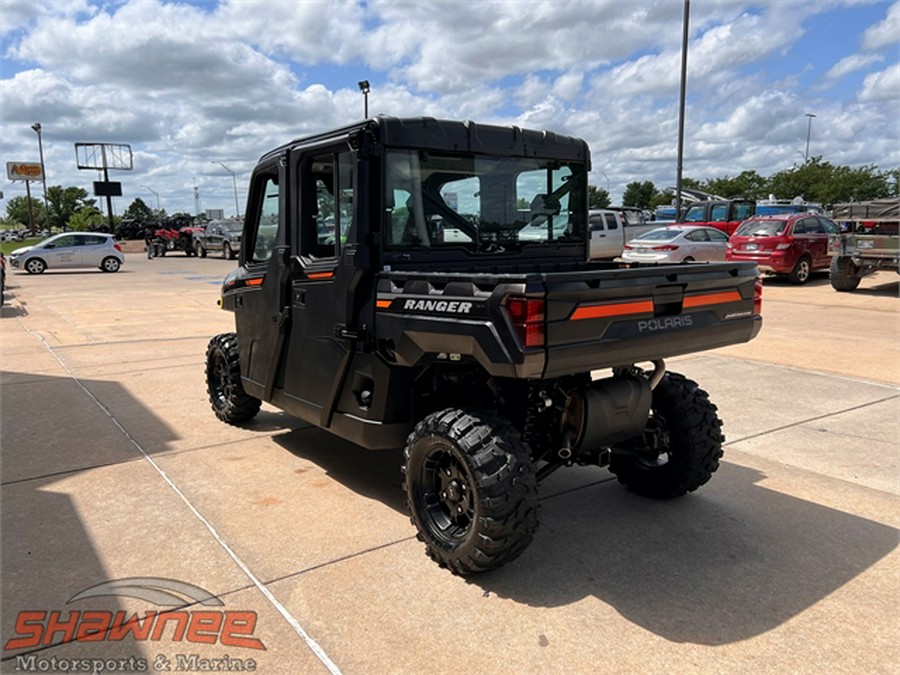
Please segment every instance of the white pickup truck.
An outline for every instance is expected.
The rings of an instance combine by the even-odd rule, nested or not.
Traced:
[[[590,236],[589,257],[593,260],[618,258],[623,252],[625,243],[661,225],[654,222],[635,224],[628,223],[620,211],[609,209],[591,209],[589,213],[589,224]]]

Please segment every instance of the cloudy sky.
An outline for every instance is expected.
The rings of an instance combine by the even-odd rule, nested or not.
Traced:
[[[592,183],[611,192],[617,202],[628,182],[650,180],[662,188],[675,182],[683,1],[677,0],[206,0],[163,1],[3,0],[0,10],[2,136],[1,161],[38,161],[38,142],[31,124],[41,122],[48,184],[91,188],[97,172],[76,170],[74,142],[130,143],[134,152],[134,171],[110,173],[123,183],[123,196],[114,201],[119,214],[137,197],[169,211],[194,211],[194,185],[202,207],[235,211],[231,176],[217,162],[236,172],[241,211],[250,170],[261,153],[285,141],[363,118],[363,99],[356,82],[370,80],[369,115],[430,116],[549,129],[586,138],[593,154]],[[700,180],[754,170],[765,176],[803,161],[812,112],[809,155],[852,167],[873,164],[884,170],[900,167],[900,1],[852,0],[694,0],[691,6],[684,174]],[[6,199],[24,194],[24,184],[5,180],[0,185]]]

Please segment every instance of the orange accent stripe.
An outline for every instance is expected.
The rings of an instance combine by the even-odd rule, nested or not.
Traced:
[[[724,292],[689,296],[684,297],[683,308],[685,309],[702,306],[728,303],[744,300],[738,291],[728,291]]]
[[[335,272],[330,271],[326,272],[322,272],[312,273],[307,274],[307,278],[313,280],[320,280],[329,279],[333,278]]]
[[[389,308],[391,304],[391,300],[377,300],[376,303],[377,308],[383,309],[385,308]]]
[[[265,278],[261,277],[259,278],[255,278],[247,279],[246,281],[246,285],[249,286],[258,286],[262,284]]]
[[[654,306],[652,300],[643,300],[633,302],[586,306],[578,307],[572,315],[570,320],[578,320],[600,318],[653,312]]]

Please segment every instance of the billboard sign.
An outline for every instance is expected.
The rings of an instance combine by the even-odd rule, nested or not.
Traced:
[[[8,179],[12,181],[39,181],[43,179],[42,165],[40,163],[28,162],[6,162]]]
[[[80,143],[75,143],[77,169],[105,170],[110,169],[123,170],[133,170],[133,159],[132,150],[130,144],[108,143]]]

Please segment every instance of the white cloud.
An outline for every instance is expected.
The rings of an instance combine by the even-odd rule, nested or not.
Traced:
[[[866,30],[863,34],[862,41],[863,48],[870,50],[876,50],[885,47],[893,47],[895,51],[900,40],[900,2],[895,2],[889,9],[884,20]]]
[[[853,54],[838,61],[826,74],[826,80],[837,80],[849,74],[865,68],[870,65],[881,62],[885,59],[881,55],[873,54],[864,55],[862,54]]]
[[[864,80],[862,89],[859,94],[859,100],[866,102],[892,102],[895,114],[900,104],[900,64],[896,64],[886,70],[868,75]]]

